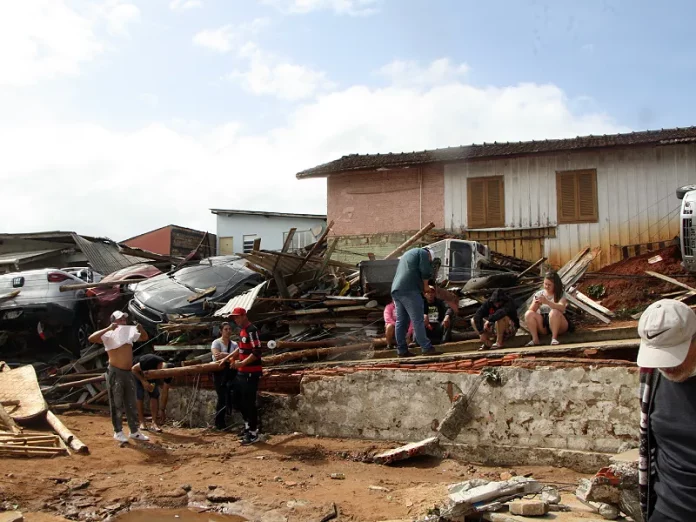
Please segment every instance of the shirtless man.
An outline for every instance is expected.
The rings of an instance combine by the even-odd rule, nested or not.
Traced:
[[[90,342],[103,344],[107,354],[109,362],[107,373],[107,385],[114,435],[114,439],[125,444],[128,440],[122,429],[122,414],[125,412],[130,430],[130,438],[146,442],[149,438],[140,432],[136,406],[136,383],[132,372],[133,362],[133,343],[137,341],[142,342],[148,340],[148,335],[141,325],[128,326],[126,322],[128,317],[126,313],[117,310],[111,316],[111,326],[95,332],[89,338]]]

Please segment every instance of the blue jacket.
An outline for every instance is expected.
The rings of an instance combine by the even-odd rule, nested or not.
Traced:
[[[406,252],[400,259],[391,289],[391,293],[403,294],[404,293],[415,292],[419,293],[423,292],[424,286],[424,280],[429,280],[432,276],[432,265],[427,250],[420,248],[416,248]]]

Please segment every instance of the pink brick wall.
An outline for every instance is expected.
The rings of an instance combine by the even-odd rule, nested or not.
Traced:
[[[430,221],[434,222],[437,228],[444,228],[444,170],[442,166],[422,167],[422,214],[419,218],[420,183],[419,185],[419,167],[381,172],[373,171],[357,173],[348,173],[330,176],[327,180],[327,196],[328,220],[335,222],[331,234],[340,235],[373,234],[378,233],[417,230]]]

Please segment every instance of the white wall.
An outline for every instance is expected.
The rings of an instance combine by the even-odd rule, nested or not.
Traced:
[[[603,249],[598,264],[605,265],[620,259],[620,246],[667,240],[679,235],[679,202],[675,194],[676,188],[687,183],[696,183],[696,143],[654,147],[619,149],[604,149],[598,151],[535,156],[445,165],[445,227],[456,232],[467,227],[467,177],[504,176],[506,228],[544,227],[557,225],[556,174],[557,170],[597,169],[597,179],[599,223],[557,226],[556,236],[545,240],[545,254],[552,264],[559,265],[571,258],[585,246],[599,246]]]
[[[293,218],[257,215],[229,215],[217,214],[217,223],[218,253],[220,249],[220,239],[227,237],[234,237],[234,253],[243,253],[243,236],[255,234],[261,238],[261,248],[267,250],[280,250],[283,245],[283,233],[294,227],[298,232],[320,226],[326,226],[326,219]]]

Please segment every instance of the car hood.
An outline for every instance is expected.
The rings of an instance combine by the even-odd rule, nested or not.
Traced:
[[[162,274],[138,283],[135,289],[134,296],[137,301],[145,306],[163,313],[190,314],[204,314],[204,300],[222,301],[227,300],[237,294],[239,289],[244,290],[248,289],[247,282],[257,284],[263,280],[262,276],[247,268],[236,271],[230,279],[217,286],[215,293],[198,300],[192,303],[188,302],[188,298],[206,289],[195,287],[195,291],[182,284],[170,275]]]

